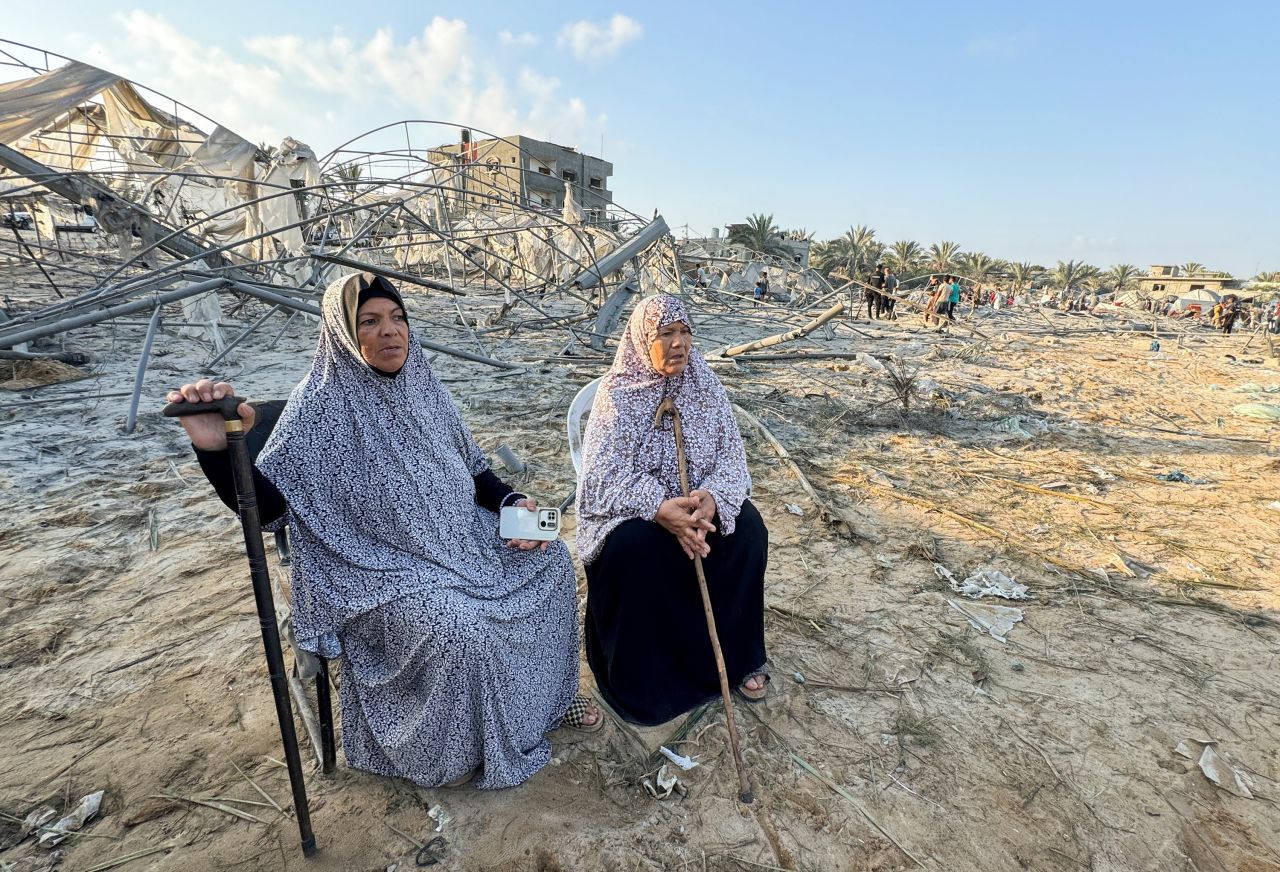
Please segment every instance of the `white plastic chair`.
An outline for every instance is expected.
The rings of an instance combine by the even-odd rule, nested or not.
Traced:
[[[588,414],[593,404],[595,396],[603,377],[598,377],[580,389],[571,403],[568,411],[566,424],[570,456],[576,475],[580,476],[582,460],[583,440],[583,416]]]

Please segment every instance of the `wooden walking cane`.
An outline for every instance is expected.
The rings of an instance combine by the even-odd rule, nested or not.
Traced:
[[[696,576],[704,608],[711,645],[714,653],[730,739],[731,749],[739,780],[740,801],[747,805],[753,802],[752,791],[741,752],[725,662],[718,635],[701,557],[695,553],[693,558]],[[663,417],[670,413],[673,421],[674,435],[681,488],[684,497],[690,496],[680,414],[671,397],[665,397],[656,412],[654,422],[655,429],[661,426]]]
[[[161,413],[168,418],[215,412],[223,416],[253,589],[271,684],[304,856],[311,857],[316,851],[316,841],[312,830],[303,772],[285,672],[285,668],[257,506],[251,463],[244,441],[244,430],[237,410],[245,398],[230,396],[208,403],[177,402],[166,405]]]

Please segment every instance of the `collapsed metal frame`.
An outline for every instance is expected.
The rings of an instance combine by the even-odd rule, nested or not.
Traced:
[[[0,166],[7,168],[0,203],[38,203],[53,199],[74,210],[89,196],[115,202],[127,216],[129,236],[139,236],[142,244],[124,257],[63,244],[61,237],[26,239],[15,227],[12,244],[0,235],[0,258],[36,268],[58,300],[0,318],[0,348],[10,348],[128,315],[149,316],[125,428],[132,433],[152,341],[165,320],[161,309],[206,292],[236,296],[235,309],[250,299],[266,300],[270,307],[228,343],[217,343],[205,367],[213,367],[281,312],[288,325],[298,313],[315,314],[315,297],[342,270],[368,270],[450,296],[456,321],[427,320],[432,327],[461,331],[474,351],[424,339],[425,347],[509,370],[523,364],[497,359],[487,338],[496,332],[554,328],[565,334],[564,353],[575,346],[602,349],[605,328],[616,322],[618,287],[626,282],[611,277],[625,266],[655,270],[661,284],[676,283],[676,262],[666,225],[614,207],[603,219],[588,226],[483,190],[467,191],[468,211],[498,224],[471,223],[453,200],[479,165],[463,161],[441,164],[428,160],[432,148],[415,149],[412,136],[448,146],[458,125],[422,120],[396,122],[359,134],[325,156],[317,185],[271,184],[268,180],[167,168],[144,169],[112,153],[112,132],[100,126],[77,135],[64,120],[71,115],[93,121],[93,102],[77,105],[55,121],[67,166],[76,154],[92,153],[81,168],[52,167],[10,145],[0,145]],[[162,180],[175,183],[179,195],[187,184],[245,186],[254,194],[215,212],[191,214],[174,194],[159,212],[143,193]],[[281,198],[294,198],[300,219],[264,227],[226,243],[211,244],[205,231],[243,210],[257,209]],[[193,117],[216,129],[212,121],[165,95],[121,79],[149,100],[171,106],[171,128],[153,139],[199,147],[203,136]],[[69,58],[17,43],[0,41],[0,66],[40,75]],[[499,244],[523,233],[536,238],[539,252],[552,265],[531,263],[525,245],[504,252]],[[368,147],[370,138],[395,128],[402,132],[407,146],[380,151]],[[460,299],[486,297],[501,294],[501,306],[484,321],[471,301],[466,312]],[[437,264],[409,266],[406,253],[427,246],[437,250]],[[549,310],[547,294],[581,306],[573,315]],[[339,169],[354,159],[378,172],[364,179]],[[302,249],[277,244],[289,230],[303,235]],[[37,153],[53,161],[53,150],[45,143]],[[517,319],[516,307],[528,309],[533,318]],[[260,148],[254,161],[270,159]],[[131,237],[117,246],[134,248]],[[596,329],[581,326],[595,317]]]

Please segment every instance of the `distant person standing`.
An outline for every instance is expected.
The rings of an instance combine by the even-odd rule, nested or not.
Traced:
[[[705,265],[700,264],[697,269],[696,276],[696,287],[705,289],[709,287],[709,276]]]
[[[896,301],[895,297],[899,285],[899,281],[890,268],[886,267],[884,271],[884,281],[883,304],[889,320],[897,320],[894,311]]]
[[[936,275],[931,275],[926,289],[928,295],[924,314],[926,326],[936,321],[940,323],[944,305],[944,286]]]
[[[1229,296],[1224,299],[1220,318],[1221,330],[1224,335],[1230,335],[1236,321],[1240,314],[1240,302],[1233,296]]]
[[[960,302],[961,294],[961,284],[958,276],[950,276],[950,290],[948,299],[947,314],[948,319],[953,322],[956,320],[955,315],[955,311]]]
[[[764,301],[768,301],[770,294],[769,276],[766,270],[761,270],[760,279],[762,291],[762,298]]]
[[[881,264],[877,264],[871,281],[871,285],[875,290],[873,297],[875,313],[875,318],[880,319],[884,311],[884,299],[883,292],[885,288],[885,267]]]

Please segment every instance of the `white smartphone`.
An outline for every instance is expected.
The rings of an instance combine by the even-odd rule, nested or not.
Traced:
[[[524,507],[508,506],[501,509],[500,516],[499,536],[504,539],[518,539],[548,541],[558,538],[560,525],[560,512],[554,508],[540,508],[533,512]]]

